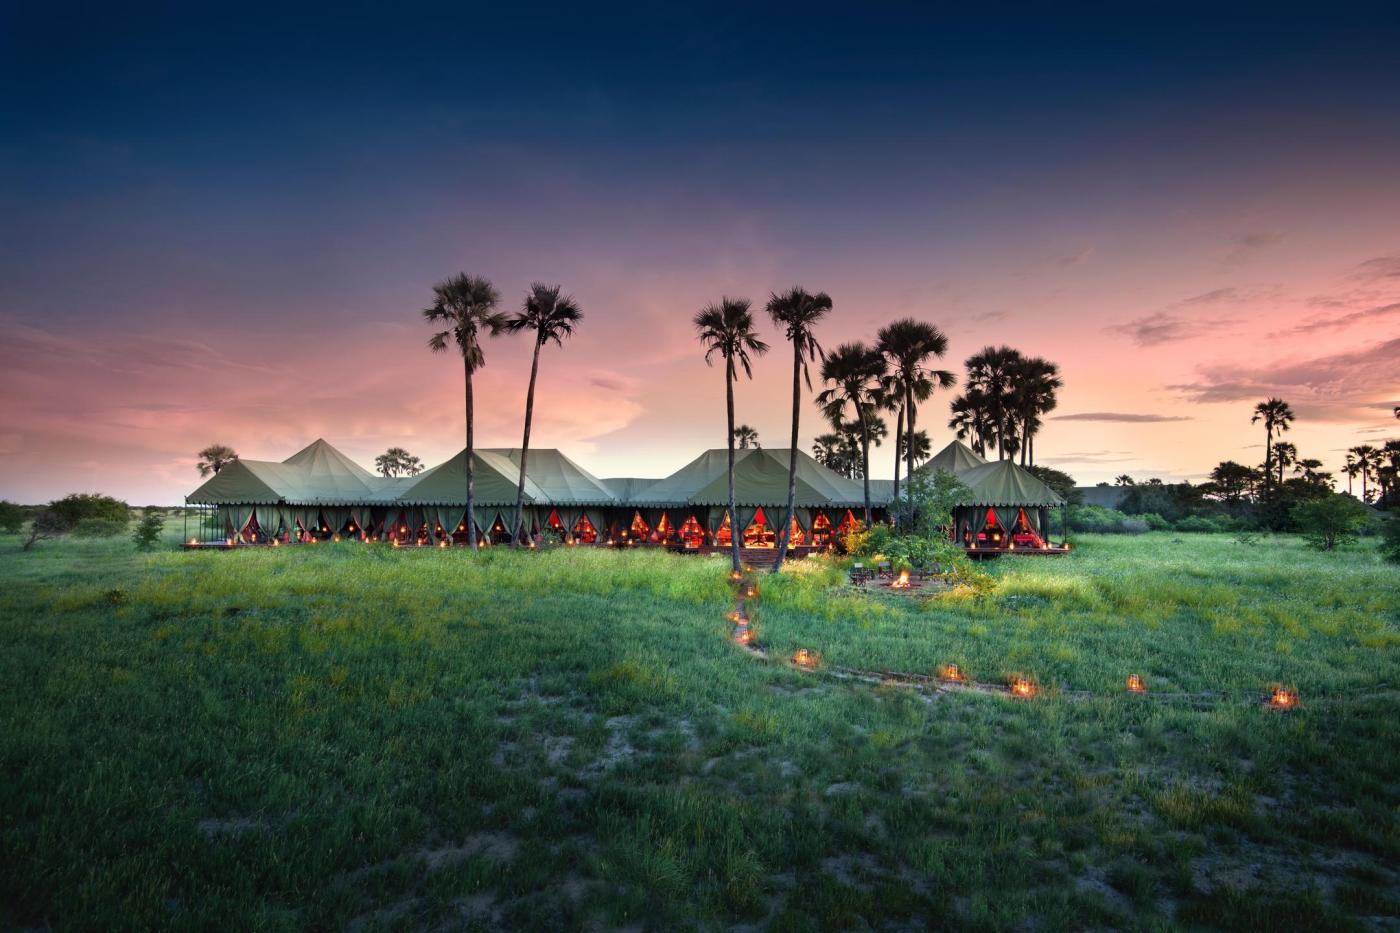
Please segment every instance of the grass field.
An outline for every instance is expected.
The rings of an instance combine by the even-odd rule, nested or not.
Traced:
[[[1396,928],[1400,909],[1400,573],[1365,545],[1338,555],[1315,554],[1290,537],[1243,545],[1226,536],[1083,537],[1067,559],[1003,558],[992,595],[915,601],[846,589],[839,568],[811,561],[762,586],[757,625],[775,657],[809,646],[829,665],[922,672],[953,661],[983,681],[1023,672],[1046,688],[1034,701],[971,693],[929,694],[802,672],[749,657],[725,638],[729,593],[723,560],[572,550],[533,554],[400,551],[356,544],[224,553],[134,555],[128,542],[59,541],[22,555],[14,537],[0,542],[0,926],[75,928],[764,928]],[[1279,681],[1299,688],[1302,709],[1274,713],[1259,701]],[[1124,677],[1140,672],[1154,693],[1211,694],[1174,700],[1125,694]]]

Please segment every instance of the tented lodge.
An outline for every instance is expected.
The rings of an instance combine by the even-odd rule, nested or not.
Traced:
[[[202,538],[228,543],[278,543],[348,537],[422,546],[466,543],[468,521],[475,521],[478,539],[486,544],[509,543],[519,478],[520,450],[484,447],[473,452],[474,513],[467,516],[465,451],[415,476],[386,478],[363,468],[322,439],[282,461],[237,460],[228,464],[185,499],[188,504],[208,507]],[[736,516],[728,515],[727,450],[707,450],[666,478],[597,478],[558,450],[530,449],[525,478],[521,538],[528,543],[555,540],[573,544],[652,544],[692,550],[727,547],[737,526],[744,548],[774,547],[787,501],[789,450],[753,449],[735,451]],[[976,500],[958,508],[953,536],[972,549],[1043,546],[1049,541],[1048,509],[1063,504],[1042,482],[1010,462],[988,463],[956,441],[920,469],[948,469],[974,491]],[[859,527],[864,498],[862,483],[838,474],[799,451],[791,543],[798,551],[834,548],[844,534]],[[891,496],[890,484],[871,481],[872,518],[884,521]]]

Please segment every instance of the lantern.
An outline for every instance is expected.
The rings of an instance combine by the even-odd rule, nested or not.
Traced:
[[[1288,687],[1280,686],[1274,689],[1269,700],[1269,706],[1274,709],[1283,710],[1290,710],[1296,708],[1299,704],[1299,696],[1296,690]]]
[[[735,642],[742,646],[747,646],[751,644],[753,640],[753,635],[751,629],[746,625],[738,628],[734,635]]]
[[[392,548],[401,548],[400,540],[395,537],[392,541]]]
[[[1012,679],[1010,683],[1010,691],[1013,696],[1023,698],[1028,698],[1033,697],[1037,694],[1038,689],[1032,681],[1024,677],[1017,676]]]
[[[197,542],[198,544],[197,538],[191,538],[188,543],[190,545],[197,545]]]
[[[938,675],[939,679],[949,682],[958,683],[964,683],[967,679],[966,675],[958,664],[947,664],[938,669]]]
[[[1143,694],[1147,693],[1147,688],[1142,678],[1137,674],[1132,674],[1128,676],[1126,683],[1126,689],[1130,692],[1136,694]]]
[[[798,648],[792,657],[793,664],[804,669],[814,669],[818,663],[817,655],[805,648]]]

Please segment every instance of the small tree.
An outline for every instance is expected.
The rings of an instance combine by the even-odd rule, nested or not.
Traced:
[[[31,525],[29,534],[23,546],[23,550],[28,551],[39,541],[53,539],[61,537],[73,528],[74,523],[50,506],[44,508],[37,513]]]
[[[0,500],[0,531],[14,535],[20,531],[24,523],[26,516],[25,510],[18,505],[7,500]]]
[[[946,537],[945,529],[952,525],[952,511],[971,494],[971,490],[953,474],[942,470],[915,472],[908,486],[908,496],[893,505],[896,516],[896,524],[902,533],[924,537]]]
[[[157,509],[149,507],[144,510],[141,519],[134,531],[132,537],[134,545],[138,551],[147,552],[153,550],[158,544],[165,521],[165,516],[163,512]]]
[[[1369,511],[1351,496],[1334,494],[1326,497],[1303,502],[1293,507],[1290,516],[1294,524],[1304,536],[1310,545],[1324,551],[1331,551],[1353,540],[1369,520]]]
[[[1381,531],[1382,541],[1381,548],[1382,557],[1391,562],[1400,563],[1400,517],[1392,517],[1383,524]]]

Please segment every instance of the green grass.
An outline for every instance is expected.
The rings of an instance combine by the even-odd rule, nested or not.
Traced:
[[[13,536],[0,541],[0,926],[318,928],[637,926],[670,930],[747,924],[789,930],[865,927],[1353,928],[1400,915],[1400,574],[1366,547],[1323,556],[1286,537],[1246,546],[1220,535],[1083,536],[1068,559],[1003,558],[991,596],[912,601],[844,588],[839,567],[811,561],[761,585],[756,624],[775,657],[809,646],[829,665],[926,673],[953,660],[983,681],[1025,672],[1048,689],[1033,702],[963,692],[936,696],[802,672],[749,657],[725,639],[729,592],[722,560],[571,549],[533,554],[408,551],[354,544],[225,553],[135,555],[127,541],[59,541],[22,555]],[[1121,685],[1135,671],[1158,693],[1214,694],[1200,703],[1128,696]],[[1277,681],[1299,688],[1304,708],[1281,715],[1259,700]]]

